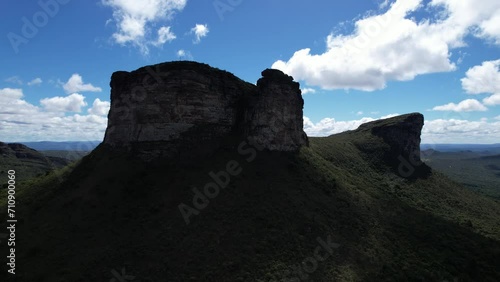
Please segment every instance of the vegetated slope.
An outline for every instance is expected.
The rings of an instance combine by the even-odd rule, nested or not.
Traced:
[[[500,204],[492,199],[475,194],[422,165],[414,176],[406,178],[399,176],[394,164],[385,162],[384,157],[391,149],[383,139],[370,134],[366,129],[322,138],[310,138],[310,145],[295,153],[281,153],[256,150],[242,140],[216,152],[212,157],[182,165],[167,161],[146,165],[132,156],[114,154],[107,146],[100,146],[73,168],[56,175],[66,180],[57,185],[57,177],[49,175],[28,187],[19,187],[18,217],[24,221],[18,225],[17,281],[118,281],[126,279],[135,281],[296,281],[388,281],[500,281],[500,274],[496,266],[500,258]],[[202,191],[205,184],[214,182],[208,173],[221,171],[237,171],[223,190],[208,203],[200,199],[196,215],[190,215],[188,226],[179,209],[179,203],[193,206],[193,186]]]
[[[47,156],[33,149],[21,144],[14,143],[8,144],[0,142],[0,177],[6,176],[8,170],[15,170],[19,178],[18,180],[26,180],[49,172],[55,169],[64,167],[70,163],[70,161],[64,158],[53,156]]]
[[[67,150],[49,150],[45,151],[39,151],[46,156],[52,157],[56,157],[66,159],[71,161],[75,161],[79,160],[83,157],[90,153],[92,151],[81,151],[75,150],[77,151]]]
[[[475,152],[469,151],[453,152],[423,151],[423,158],[432,168],[441,172],[457,182],[472,190],[500,200],[500,155],[486,152]]]

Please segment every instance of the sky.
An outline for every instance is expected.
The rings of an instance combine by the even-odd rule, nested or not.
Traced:
[[[279,68],[300,83],[304,100],[304,129],[309,136],[325,136],[357,128],[361,123],[411,112],[421,112],[425,117],[421,143],[500,143],[500,0],[375,0],[332,1],[322,0],[141,0],[2,0],[0,8],[0,142],[52,141],[84,141],[103,140],[110,102],[109,82],[112,73],[119,70],[131,71],[143,66],[173,60],[193,60],[226,70],[251,83],[256,83],[265,68]]]

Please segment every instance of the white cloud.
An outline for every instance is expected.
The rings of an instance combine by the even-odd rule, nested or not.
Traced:
[[[437,143],[497,143],[500,138],[500,121],[489,122],[486,120],[476,121],[472,121],[456,119],[438,119],[434,120],[426,121],[422,131],[422,143],[432,144]]]
[[[67,92],[65,93],[86,92],[100,92],[103,90],[99,87],[96,87],[89,83],[90,84],[84,84],[83,81],[82,77],[78,74],[73,74],[69,79],[63,86],[63,89]]]
[[[200,42],[202,38],[207,36],[209,32],[209,29],[207,24],[196,24],[191,30],[192,34],[193,32],[195,36],[194,44],[195,42],[195,44]]]
[[[164,43],[174,41],[172,40],[176,39],[176,35],[170,30],[170,27],[166,27],[161,27],[158,31],[158,39],[155,45],[160,46],[158,45],[163,45]]]
[[[81,108],[88,104],[84,101],[85,98],[82,94],[74,93],[66,97],[59,97],[45,98],[39,101],[44,107],[46,111],[53,112],[81,112]]]
[[[302,91],[302,95],[311,94],[317,93],[316,92],[316,90],[312,88],[304,88],[300,91]]]
[[[383,9],[387,7],[388,7],[388,6],[390,2],[390,0],[385,0],[379,4],[379,9]]]
[[[10,77],[4,80],[7,82],[16,84],[21,85],[23,84],[23,81],[17,76],[14,76]]]
[[[463,30],[466,28],[472,28],[473,35],[477,37],[491,40],[496,44],[500,44],[500,16],[499,12],[500,8],[500,2],[495,0],[484,0],[480,1],[468,0],[434,0],[430,3],[435,6],[439,5],[443,5],[448,9],[449,16],[446,20],[448,25],[455,25],[457,29]]]
[[[358,128],[361,124],[372,121],[377,120],[374,118],[368,117],[364,117],[358,120],[344,121],[338,121],[333,118],[325,118],[317,123],[313,123],[308,117],[304,116],[304,130],[308,136],[327,136],[339,133],[350,130],[354,130]],[[382,119],[399,115],[397,114],[393,114],[384,116],[376,119]]]
[[[442,143],[497,143],[500,138],[500,117],[499,115],[493,123],[486,120],[476,121],[472,121],[456,119],[446,119],[426,120],[422,130],[422,143],[431,144]],[[383,117],[377,118],[364,117],[358,120],[342,121],[338,121],[333,118],[326,118],[317,123],[313,123],[309,118],[304,117],[304,129],[308,136],[313,136],[320,137],[340,133],[345,131],[357,129],[361,124],[375,120],[397,116],[397,114],[392,114]]]
[[[131,43],[141,48],[142,53],[148,53],[148,44],[155,42],[147,39],[147,34],[152,24],[165,20],[169,20],[176,11],[182,11],[188,0],[145,0],[141,1],[131,0],[102,0],[103,4],[112,8],[114,21],[117,23],[117,32],[113,33],[113,38],[117,43],[122,44]]]
[[[110,102],[106,101],[102,101],[98,98],[94,100],[92,108],[91,108],[87,111],[91,114],[99,116],[104,116],[108,114],[110,107]]]
[[[500,60],[495,60],[493,61],[484,61],[481,65],[475,66],[469,69],[466,73],[466,77],[462,78],[462,86],[465,91],[469,94],[493,94],[488,97],[483,99],[483,103],[488,106],[500,105]]]
[[[469,69],[466,73],[466,77],[461,79],[463,89],[469,94],[496,93],[500,93],[500,59],[495,61],[487,61],[483,62],[481,66],[475,66]]]
[[[22,99],[23,95],[22,89],[17,89],[5,88],[0,90],[0,141],[7,142],[32,141],[89,141],[102,140],[107,124],[107,118],[103,116],[91,115],[79,115],[65,116],[64,112],[51,112],[31,104]]]
[[[359,111],[355,114],[359,116],[360,116],[364,114],[364,112],[363,111]]]
[[[23,97],[23,93],[22,89],[4,88],[2,89],[0,89],[0,101],[4,101],[15,100],[20,98]]]
[[[491,106],[500,105],[500,92],[498,93],[493,95],[482,100],[485,105]]]
[[[183,49],[181,49],[177,51],[176,54],[179,59],[192,60],[193,60],[193,57],[190,52]]]
[[[474,30],[476,36],[497,38],[493,28],[487,29],[488,24],[495,22],[500,12],[500,2],[495,0],[486,0],[478,2],[473,0],[433,0],[427,4],[420,0],[395,0],[384,14],[371,15],[356,21],[353,33],[347,35],[331,33],[326,40],[326,51],[321,54],[311,54],[311,48],[306,48],[296,51],[288,61],[276,61],[272,67],[279,69],[299,80],[304,80],[307,84],[321,87],[325,89],[355,89],[370,91],[384,88],[387,82],[392,80],[401,81],[411,80],[420,75],[438,72],[448,72],[456,69],[456,64],[450,60],[451,49],[465,46],[464,38]],[[435,12],[437,18],[414,20],[412,12],[428,9]],[[439,12],[442,7],[444,12]]]
[[[437,106],[432,109],[435,111],[448,111],[461,112],[482,111],[487,111],[487,108],[480,102],[474,99],[467,99],[457,104],[453,103],[445,104],[447,105]]]
[[[36,78],[27,83],[29,86],[38,85],[42,83],[43,82],[41,78]]]

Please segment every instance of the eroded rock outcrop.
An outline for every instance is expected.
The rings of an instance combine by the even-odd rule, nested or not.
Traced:
[[[420,151],[421,133],[424,122],[424,118],[422,114],[418,113],[412,113],[410,114],[402,115],[391,118],[375,121],[363,124],[357,129],[361,131],[366,130],[370,130],[373,135],[381,137],[390,147],[391,154],[395,158],[401,156],[406,159],[411,158],[417,161],[420,161]]]
[[[271,150],[284,151],[294,150],[302,146],[307,144],[307,137],[303,130],[303,97],[302,99],[299,83],[293,81],[293,78],[285,74],[278,70],[270,69],[266,69],[257,83],[258,90],[255,95],[251,97],[250,107],[246,110],[245,119],[247,123],[245,127],[246,133],[249,139],[255,143]]]
[[[108,126],[103,143],[111,146],[137,152],[141,158],[148,160],[160,157],[188,157],[192,155],[208,154],[217,148],[229,137],[236,136],[240,139],[247,138],[266,149],[284,151],[296,150],[307,143],[307,137],[303,131],[303,119],[302,114],[303,100],[300,94],[299,84],[290,77],[277,70],[267,70],[262,73],[264,77],[255,85],[245,82],[228,72],[195,62],[170,62],[141,68],[131,72],[118,71],[113,74],[111,80],[111,107],[108,117]]]
[[[373,161],[375,165],[387,165],[393,168],[398,175],[408,178],[424,177],[430,174],[430,168],[421,161],[420,154],[421,131],[424,124],[424,118],[422,114],[418,113],[411,113],[390,118],[371,122],[363,124],[356,130],[353,133],[356,139],[355,143],[360,150],[367,153],[367,157]]]

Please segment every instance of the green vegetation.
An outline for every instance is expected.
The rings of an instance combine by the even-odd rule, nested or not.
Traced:
[[[15,170],[20,180],[28,180],[38,176],[42,176],[47,174],[56,169],[61,168],[69,164],[70,160],[53,155],[45,155],[37,151],[20,144],[6,144],[0,142],[0,177],[5,179],[8,170]],[[3,184],[0,188],[5,188]]]
[[[72,161],[77,161],[79,160],[90,153],[89,151],[77,151],[57,150],[48,150],[46,151],[40,151],[43,155],[51,157],[56,157],[66,159]]]
[[[388,146],[367,132],[348,132],[325,138],[310,138],[310,146],[295,153],[257,152],[254,160],[249,153],[239,155],[237,147],[222,149],[211,157],[180,165],[169,160],[147,165],[129,156],[113,153],[101,145],[78,164],[18,186],[19,218],[25,222],[16,229],[19,236],[18,260],[20,265],[17,281],[108,281],[114,277],[111,271],[115,269],[120,273],[123,268],[138,281],[299,281],[294,271],[302,262],[313,255],[319,239],[330,239],[339,245],[325,261],[317,262],[317,269],[307,275],[310,281],[460,281],[500,281],[497,264],[500,259],[500,205],[497,200],[479,195],[451,181],[441,173],[434,172],[424,177],[408,179],[400,177],[381,159]],[[230,178],[230,183],[186,224],[178,208],[180,202],[193,207],[193,186],[202,191],[205,185],[213,181],[208,173],[224,171],[231,160],[238,162],[242,172]],[[5,192],[1,194],[0,214],[5,217]]]
[[[496,151],[488,152],[474,152],[470,151],[454,152],[441,152],[430,150],[422,152],[426,163],[434,169],[441,172],[449,177],[453,180],[476,192],[498,199],[500,199],[500,152]]]

